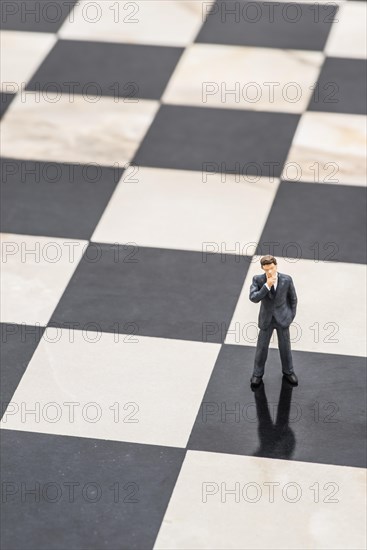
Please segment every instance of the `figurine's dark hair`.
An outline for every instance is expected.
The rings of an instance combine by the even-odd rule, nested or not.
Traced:
[[[260,260],[261,266],[268,265],[272,264],[273,262],[276,266],[277,265],[277,261],[275,257],[271,255],[264,255]]]

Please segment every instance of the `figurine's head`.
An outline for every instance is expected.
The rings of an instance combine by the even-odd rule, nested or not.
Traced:
[[[274,276],[277,272],[277,261],[275,257],[271,255],[266,255],[261,258],[260,261],[262,269],[264,270],[267,276],[273,275]]]

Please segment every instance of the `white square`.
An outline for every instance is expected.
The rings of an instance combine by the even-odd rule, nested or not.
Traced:
[[[24,89],[30,79],[49,52],[57,39],[56,34],[46,33],[6,31],[0,31],[1,80],[1,91],[5,93],[16,93]]]
[[[210,9],[213,0],[203,2],[195,0],[156,0],[152,1],[140,0],[129,1],[113,0],[104,0],[100,2],[91,2],[87,0],[83,0],[78,2],[73,11],[72,17],[64,23],[59,32],[60,37],[69,39],[94,40],[125,43],[177,46],[185,46],[193,41],[205,19],[205,15]]]
[[[156,550],[248,550],[259,549],[290,550],[308,548],[329,550],[365,549],[366,502],[365,498],[366,470],[357,468],[224,454],[211,452],[187,451],[184,461],[154,546]]]
[[[94,242],[134,242],[141,246],[200,251],[231,253],[242,255],[252,255],[260,237],[279,184],[278,178],[271,181],[265,178],[258,178],[251,183],[242,176],[213,174],[206,175],[201,172],[148,168],[128,169],[118,185],[92,237]]]
[[[95,103],[80,95],[58,94],[54,92],[46,95],[42,93],[26,92],[22,97],[16,96],[2,124],[2,155],[8,157],[43,161],[93,163],[112,166],[117,164],[121,167],[132,158],[154,117],[159,105],[157,101],[143,100],[136,102],[125,101],[121,98],[117,101],[111,97],[99,97]]]
[[[366,31],[367,7],[365,2],[355,1],[347,1],[339,5],[339,9],[335,15],[335,20],[332,26],[325,48],[325,54],[329,56],[352,58],[360,58],[365,59],[367,52],[367,36]]]
[[[296,113],[301,113],[307,108],[315,82],[317,82],[321,65],[324,59],[322,52],[218,45],[210,44],[195,44],[186,49],[175,70],[163,97],[163,102],[177,104],[239,109]],[[294,77],[297,73],[296,83]]]
[[[39,325],[43,326],[47,324],[81,258],[87,242],[76,240],[13,234],[1,234],[1,322],[24,324],[34,326]]]
[[[2,421],[3,428],[46,433],[180,447],[186,446],[193,425],[220,348],[217,344],[107,333],[88,330],[87,326],[79,330],[47,328],[15,393]],[[22,403],[26,404],[27,409],[39,409],[39,414],[30,414],[22,417]],[[74,403],[74,418],[69,413],[72,406],[64,403]]]
[[[294,283],[298,300],[296,317],[290,327],[291,348],[295,350],[354,356],[366,356],[366,273],[365,266],[361,264],[316,261],[312,260],[278,258],[278,272],[290,275]],[[224,343],[252,346],[256,346],[258,330],[257,326],[260,304],[254,304],[249,299],[249,291],[253,276],[262,273],[260,265],[260,257],[254,257],[249,270]],[[269,347],[274,348],[279,347],[275,329]],[[297,366],[295,361],[295,370],[297,373]]]
[[[362,115],[316,112],[306,112],[299,122],[283,171],[281,179],[286,180],[336,184],[366,186],[366,117]]]

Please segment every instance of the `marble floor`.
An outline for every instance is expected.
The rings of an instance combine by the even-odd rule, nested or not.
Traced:
[[[358,0],[271,2],[232,0],[69,0],[1,0],[1,114],[1,427],[2,550],[290,550],[365,549],[366,537],[366,2]],[[278,259],[278,271],[292,276],[298,296],[297,314],[290,328],[293,363],[300,382],[296,388],[283,379],[276,332],[271,337],[263,384],[254,392],[250,388],[258,331],[259,305],[248,301],[252,276],[261,272],[259,259],[270,252]]]

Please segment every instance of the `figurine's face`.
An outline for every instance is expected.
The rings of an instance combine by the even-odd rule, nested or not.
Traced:
[[[262,268],[266,273],[267,277],[270,276],[275,276],[277,272],[277,264],[276,266],[273,262],[272,264],[270,264],[262,266]]]

